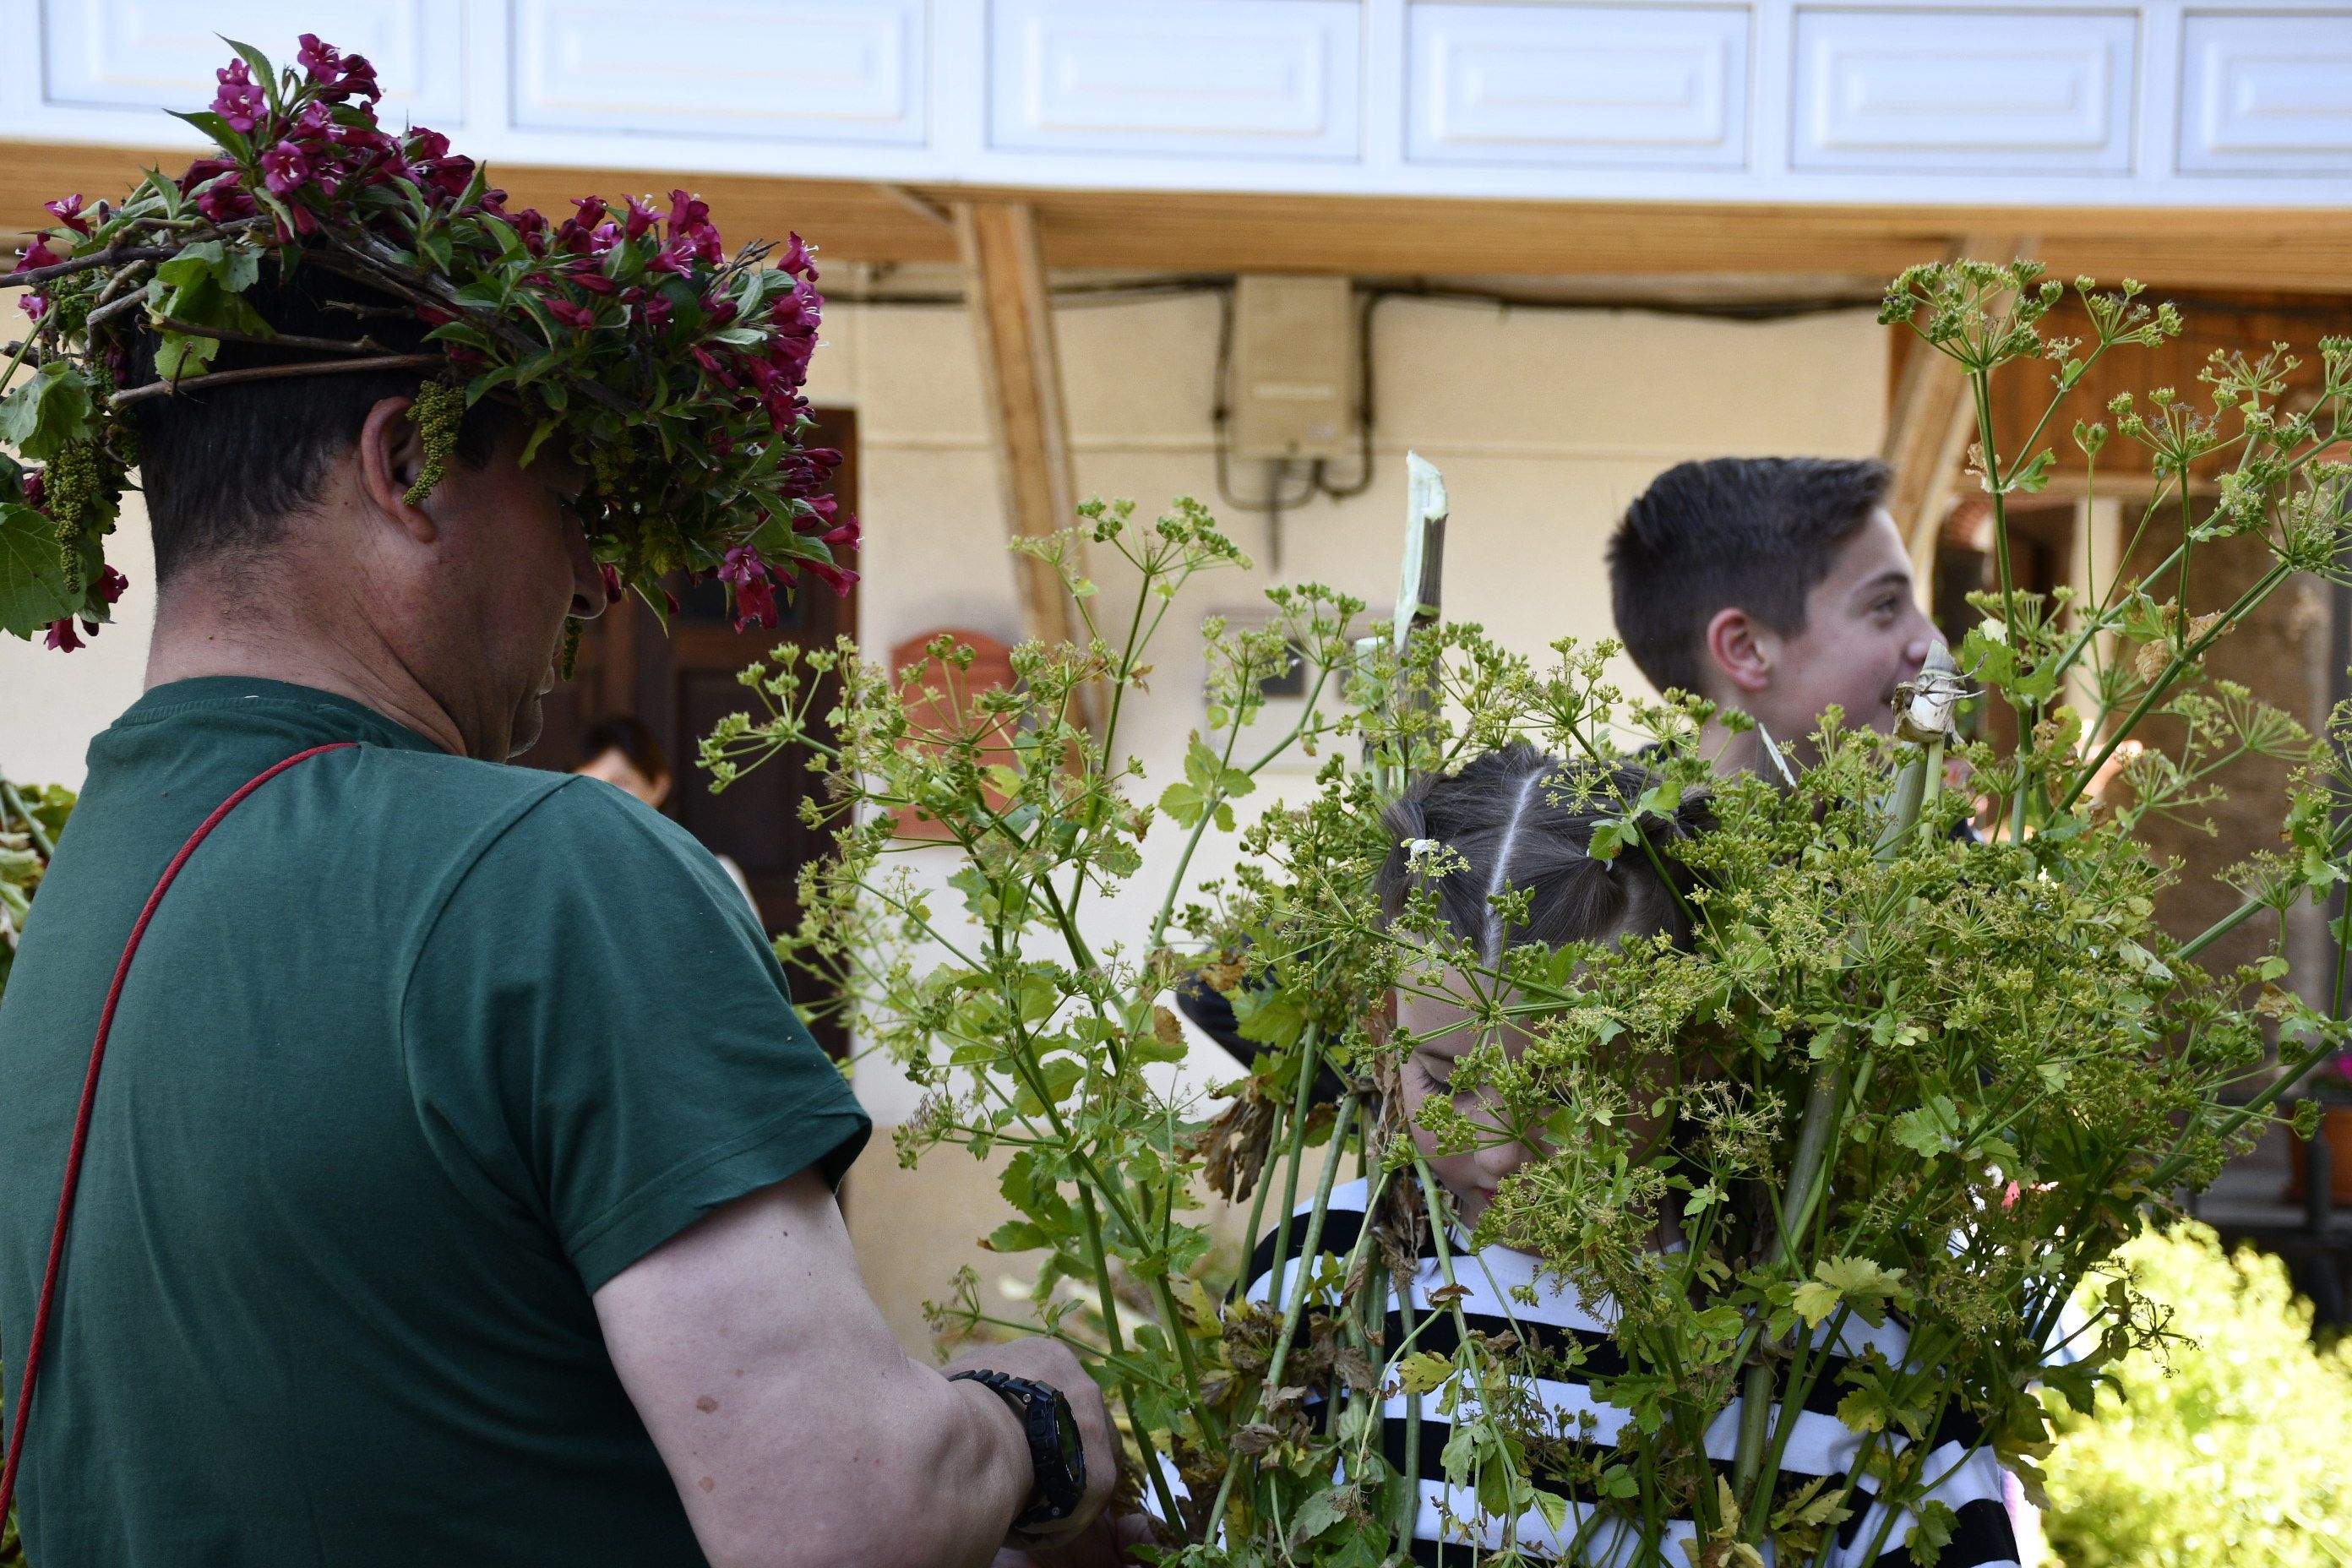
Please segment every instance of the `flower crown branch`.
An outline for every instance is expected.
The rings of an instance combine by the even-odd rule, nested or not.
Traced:
[[[357,372],[439,368],[446,363],[445,356],[433,353],[369,355],[341,361],[271,365],[211,373],[179,383],[152,383],[113,394],[110,401],[117,408],[156,398],[179,395],[192,385],[213,386],[253,383],[268,380]]]
[[[632,590],[662,615],[678,577],[723,583],[739,626],[779,624],[776,593],[811,576],[845,594],[857,575],[838,561],[859,539],[828,492],[840,454],[809,443],[814,421],[803,392],[823,310],[811,248],[798,237],[724,247],[706,204],[684,190],[611,203],[582,196],[561,222],[508,205],[483,169],[431,130],[382,127],[373,67],[304,34],[297,67],[281,69],[240,43],[208,110],[181,116],[215,144],[176,178],[152,171],[121,202],[63,196],[6,279],[36,325],[0,368],[0,631],[71,648],[103,624],[127,584],[105,557],[137,447],[131,412],[175,394],[294,376],[414,369],[442,389],[417,411],[446,446],[467,408],[489,396],[516,411],[527,432],[520,458],[528,464],[551,439],[589,476],[579,510],[611,595]],[[274,306],[409,324],[404,333],[373,327],[348,340],[272,320]],[[293,284],[304,266],[339,280],[325,297]]]
[[[267,346],[278,349],[306,350],[357,356],[372,354],[392,355],[398,351],[364,335],[357,339],[337,339],[281,332],[266,334],[247,332],[165,318],[151,318],[150,324],[159,331],[231,342]]]

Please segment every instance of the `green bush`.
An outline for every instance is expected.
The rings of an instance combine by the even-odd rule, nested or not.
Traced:
[[[2116,1363],[2116,1385],[2101,1392],[2091,1414],[2062,1413],[2057,1444],[2045,1467],[2051,1510],[2044,1522],[2052,1550],[2067,1568],[2338,1568],[2352,1562],[2352,1341],[2322,1350],[2312,1342],[2312,1308],[2294,1295],[2281,1260],[2246,1248],[2228,1258],[2210,1226],[2187,1222],[2168,1231],[2146,1231],[2118,1254],[2151,1299],[2170,1308],[2176,1341],[2164,1349],[2136,1352]]]

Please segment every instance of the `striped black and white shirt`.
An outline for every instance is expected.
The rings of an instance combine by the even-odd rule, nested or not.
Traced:
[[[1597,1398],[1583,1379],[1622,1373],[1627,1364],[1602,1320],[1557,1278],[1540,1278],[1536,1259],[1504,1247],[1470,1251],[1459,1229],[1453,1233],[1454,1281],[1468,1292],[1458,1300],[1465,1323],[1474,1332],[1515,1333],[1546,1368],[1562,1366],[1572,1350],[1582,1352],[1575,1371],[1531,1379],[1548,1421],[1571,1433],[1581,1425],[1595,1445],[1612,1445],[1627,1413]],[[2018,1568],[2019,1550],[2003,1500],[2001,1469],[1971,1420],[1955,1416],[1936,1432],[1924,1471],[1931,1497],[1952,1510],[1958,1521],[1934,1568]],[[1447,1485],[1440,1460],[1449,1427],[1437,1394],[1423,1396],[1418,1447],[1421,1503],[1413,1549],[1417,1563],[1465,1568],[1474,1560],[1467,1531],[1478,1529],[1489,1549],[1504,1540],[1503,1521],[1484,1519],[1472,1489]],[[1827,1493],[1841,1488],[1864,1440],[1833,1414],[1845,1391],[1835,1379],[1845,1356],[1834,1356],[1815,1382],[1784,1452],[1780,1472],[1785,1484],[1827,1476]],[[1906,1546],[1912,1520],[1905,1510],[1888,1526],[1884,1507],[1865,1500],[1875,1486],[1867,1477],[1857,1485],[1855,1512],[1839,1529],[1832,1568],[1915,1568]],[[1310,1205],[1294,1215],[1282,1240],[1286,1264],[1278,1289],[1271,1272],[1276,1236],[1262,1239],[1251,1262],[1247,1299],[1278,1306],[1287,1301]],[[1517,1543],[1532,1555],[1556,1554],[1577,1535],[1590,1510],[1570,1489],[1539,1471],[1528,1479],[1570,1499],[1566,1529],[1555,1533],[1536,1512],[1517,1521]],[[1351,1251],[1365,1222],[1367,1184],[1361,1180],[1334,1189],[1318,1251],[1342,1258]],[[1590,1529],[1578,1549],[1579,1563],[1612,1568],[1633,1562],[1638,1543],[1631,1528],[1605,1520]],[[1893,1321],[1876,1330],[1855,1321],[1843,1334],[1839,1349],[1852,1355],[1872,1349],[1900,1366],[1907,1337]],[[1729,1478],[1739,1423],[1737,1400],[1708,1426],[1704,1443],[1720,1475]],[[1385,1400],[1383,1441],[1388,1462],[1405,1470],[1408,1397],[1398,1392]],[[1430,1294],[1445,1284],[1432,1239],[1425,1241],[1421,1270],[1410,1288],[1416,1325],[1432,1312]],[[1447,1312],[1424,1325],[1413,1347],[1451,1357],[1459,1331]],[[1670,1522],[1664,1560],[1678,1563],[1696,1528],[1685,1518]],[[1403,1314],[1392,1282],[1386,1305],[1388,1344],[1402,1342]]]

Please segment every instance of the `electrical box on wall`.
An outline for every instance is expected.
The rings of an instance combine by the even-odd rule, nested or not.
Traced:
[[[1228,439],[1231,455],[1244,459],[1284,460],[1344,458],[1357,450],[1359,369],[1356,315],[1347,278],[1244,275],[1235,280],[1233,357],[1230,369]]]

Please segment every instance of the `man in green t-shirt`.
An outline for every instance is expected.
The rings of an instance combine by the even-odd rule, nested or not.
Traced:
[[[427,495],[415,370],[376,369],[195,388],[140,405],[159,602],[145,694],[90,746],[89,775],[0,1005],[0,1340],[13,1424],[81,1089],[117,966],[157,879],[210,813],[274,763],[331,744],[256,789],[194,851],[144,928],[116,1005],[24,1447],[18,1510],[33,1568],[984,1564],[1009,1537],[1064,1562],[1108,1561],[1115,1446],[1101,1395],[1066,1347],[1041,1340],[992,1346],[979,1360],[998,1380],[953,1380],[901,1354],[862,1284],[833,1194],[869,1121],[796,1017],[765,937],[713,858],[668,820],[600,781],[504,765],[536,736],[567,618],[598,614],[608,592],[574,505],[587,476],[558,441],[522,462],[527,426],[482,401]],[[308,278],[248,292],[283,335],[348,334],[353,295]]]

